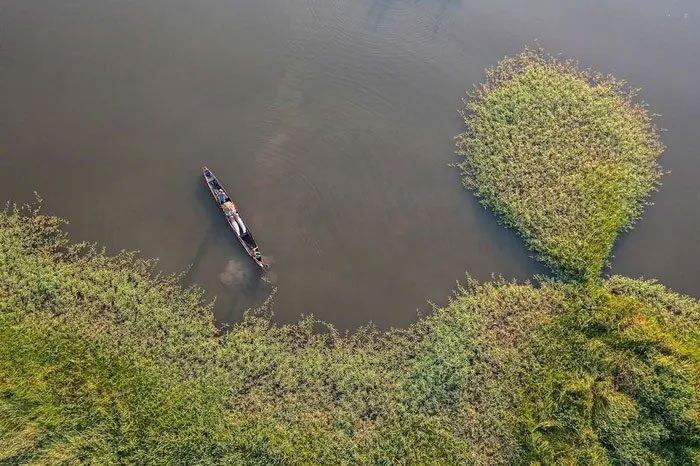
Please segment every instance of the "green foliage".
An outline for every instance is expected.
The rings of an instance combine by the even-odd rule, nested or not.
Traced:
[[[614,277],[602,288],[565,287],[564,305],[559,315],[537,329],[533,336],[537,364],[529,374],[528,391],[521,405],[524,447],[531,461],[565,464],[694,464],[700,451],[700,328],[697,324],[700,317],[700,303],[673,294],[652,283]],[[674,307],[659,306],[660,302],[676,303]]]
[[[697,462],[699,451],[700,304],[653,283],[613,277],[601,287],[546,282],[536,287],[498,281],[459,288],[450,303],[406,329],[380,333],[369,327],[347,335],[327,325],[321,333],[310,316],[295,325],[274,325],[266,308],[249,314],[222,336],[213,326],[211,310],[195,289],[182,289],[175,278],[155,275],[151,264],[125,253],[110,258],[89,245],[70,246],[57,219],[27,212],[0,213],[0,464],[373,464],[378,465],[411,464],[677,464]]]
[[[586,70],[580,70],[572,61],[561,61],[527,49],[518,55],[506,58],[487,72],[487,81],[478,86],[466,105],[463,115],[467,130],[457,137],[458,151],[465,157],[461,163],[464,185],[471,189],[509,226],[515,228],[545,263],[563,278],[587,280],[597,277],[618,234],[631,227],[640,214],[646,197],[655,186],[661,173],[656,161],[663,149],[644,105],[634,103],[635,91],[626,88],[624,82]]]
[[[452,464],[471,462],[471,445],[452,435],[443,414],[407,409],[401,389],[407,362],[401,351],[408,346],[390,344],[387,338],[370,328],[345,336],[329,326],[324,333],[314,332],[315,321],[309,317],[296,325],[275,326],[265,310],[249,314],[224,336],[216,333],[210,307],[202,303],[199,291],[178,287],[176,278],[156,275],[151,264],[125,252],[112,258],[88,245],[70,245],[58,219],[16,210],[0,214],[0,464],[291,464]]]

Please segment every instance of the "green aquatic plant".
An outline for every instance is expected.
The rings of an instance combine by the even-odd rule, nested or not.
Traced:
[[[457,137],[458,152],[464,157],[461,163],[464,184],[470,189],[509,226],[517,230],[540,259],[561,277],[579,280],[591,280],[599,275],[618,233],[631,227],[642,211],[645,199],[657,184],[661,173],[657,160],[663,149],[645,105],[634,102],[635,92],[618,79],[578,68],[576,62],[559,60],[527,49],[520,54],[506,58],[487,71],[486,81],[478,86],[465,102],[464,117],[467,131]]]
[[[602,286],[544,282],[537,287],[500,281],[482,284],[471,282],[457,290],[450,303],[405,329],[382,333],[368,327],[348,335],[328,325],[320,334],[312,317],[292,325],[275,325],[267,308],[252,312],[222,335],[214,328],[212,312],[197,290],[180,286],[176,277],[157,275],[152,264],[125,252],[111,257],[89,245],[73,245],[67,239],[60,220],[31,211],[0,212],[0,464],[348,464],[644,464],[691,464],[700,455],[700,304],[654,283],[613,277]]]

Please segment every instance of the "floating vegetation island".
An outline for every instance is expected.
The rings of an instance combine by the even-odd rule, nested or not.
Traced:
[[[655,159],[662,150],[643,107],[633,104],[621,83],[527,51],[496,66],[468,106],[468,132],[458,138],[465,155],[466,184],[523,236],[557,274],[536,286],[498,281],[461,286],[447,305],[406,328],[382,333],[370,327],[346,334],[328,325],[320,334],[312,317],[293,325],[275,325],[267,308],[250,312],[224,334],[216,330],[211,309],[197,289],[181,287],[178,278],[155,273],[153,264],[126,252],[112,257],[90,245],[70,243],[60,220],[28,207],[0,211],[0,464],[142,464],[323,465],[700,464],[700,301],[673,292],[656,283],[617,276],[595,281],[617,233],[631,225],[661,173]]]
[[[631,227],[640,214],[646,198],[655,187],[661,174],[657,159],[663,148],[645,105],[634,102],[635,92],[618,79],[578,68],[575,62],[557,60],[542,53],[528,49],[518,55],[506,58],[488,71],[486,81],[477,87],[467,102],[463,116],[468,130],[456,138],[459,151],[463,156],[464,183],[480,197],[483,203],[494,211],[506,225],[516,229],[542,261],[564,278],[592,279],[597,277],[619,232]]]

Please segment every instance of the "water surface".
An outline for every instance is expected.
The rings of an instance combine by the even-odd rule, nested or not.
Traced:
[[[644,89],[643,96],[660,116],[668,149],[661,163],[671,171],[640,224],[616,244],[613,272],[658,279],[677,290],[700,297],[700,143],[700,9],[696,0],[664,2],[645,0],[582,1],[354,0],[139,0],[0,0],[0,199],[28,201],[35,189],[43,195],[46,210],[72,220],[69,229],[76,239],[95,240],[114,251],[125,248],[161,258],[161,268],[173,272],[189,268],[185,281],[204,286],[217,300],[217,318],[234,322],[247,307],[258,305],[271,291],[225,226],[201,180],[200,165],[207,164],[226,185],[272,264],[277,286],[275,313],[283,323],[311,313],[347,329],[372,321],[382,327],[407,325],[430,300],[441,305],[466,271],[483,281],[495,274],[522,280],[543,271],[512,232],[504,229],[461,186],[454,162],[452,137],[462,129],[456,113],[463,93],[483,78],[483,68],[535,41],[551,51],[580,59],[584,65],[615,74]]]

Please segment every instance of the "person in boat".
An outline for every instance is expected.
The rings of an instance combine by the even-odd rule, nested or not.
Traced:
[[[226,202],[227,196],[223,189],[219,189],[217,193],[217,198],[220,204],[222,205]]]
[[[229,222],[237,236],[241,236],[240,228],[235,220],[230,219]]]
[[[227,216],[231,217],[235,215],[237,211],[235,204],[231,201],[226,201],[222,204],[222,208],[224,212]]]
[[[247,232],[247,228],[238,214],[237,208],[233,202],[229,200],[225,202],[222,206],[223,211],[228,218],[230,223],[234,229],[237,235],[241,236]]]
[[[254,258],[259,261],[262,261],[262,256],[260,252],[256,247],[254,250]]]
[[[234,223],[236,223],[240,228],[242,236],[243,234],[244,236],[247,232],[247,228],[238,214],[237,210],[233,215]]]

